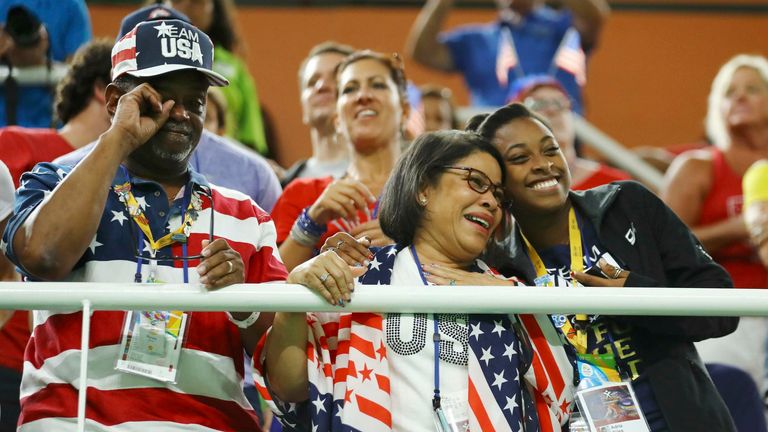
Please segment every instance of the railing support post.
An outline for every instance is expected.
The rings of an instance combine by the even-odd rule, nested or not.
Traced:
[[[78,398],[78,432],[85,432],[85,420],[87,381],[87,372],[89,348],[90,329],[91,303],[88,299],[82,300],[82,320],[81,343],[80,376]]]

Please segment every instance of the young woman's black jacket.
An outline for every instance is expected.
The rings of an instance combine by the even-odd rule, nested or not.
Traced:
[[[732,282],[727,272],[712,260],[682,221],[652,193],[636,182],[624,181],[570,194],[571,201],[578,212],[593,224],[600,244],[630,273],[625,287],[669,287],[732,288]],[[671,431],[734,431],[735,427],[726,407],[708,375],[694,347],[693,342],[726,335],[734,331],[739,323],[737,317],[672,317],[650,316],[611,316],[612,320],[632,325],[632,339],[645,367],[641,378],[648,378],[660,408]],[[534,281],[535,271],[527,255],[518,229],[500,245],[490,248],[487,254],[487,261],[504,274],[522,276],[528,281]]]

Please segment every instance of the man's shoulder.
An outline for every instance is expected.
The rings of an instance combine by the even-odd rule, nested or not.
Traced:
[[[238,190],[213,184],[210,184],[215,203],[215,208],[216,212],[240,219],[256,218],[259,223],[263,223],[271,220],[270,214],[263,209],[248,195]]]

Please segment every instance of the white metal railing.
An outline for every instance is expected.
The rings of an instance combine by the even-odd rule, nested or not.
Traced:
[[[45,85],[54,85],[60,81],[68,72],[68,67],[65,63],[53,62],[50,69],[45,65],[25,67],[15,67],[11,69],[6,65],[0,65],[0,86],[8,77],[9,71],[15,80],[22,86]]]
[[[663,184],[663,174],[636,154],[627,149],[620,143],[609,136],[579,115],[574,112],[574,125],[577,137],[588,146],[596,150],[609,162],[632,175],[632,176],[652,189],[657,191],[661,189]]]
[[[210,292],[197,285],[173,284],[89,283],[39,283],[1,282],[0,287],[0,309],[83,310],[80,374],[78,402],[78,431],[85,431],[87,371],[91,310],[179,309],[191,311],[315,311],[374,312],[511,313],[580,313],[622,315],[744,316],[768,316],[768,290],[669,288],[557,288],[490,286],[358,286],[353,295],[353,300],[344,307],[333,306],[303,286],[284,284],[241,284]]]

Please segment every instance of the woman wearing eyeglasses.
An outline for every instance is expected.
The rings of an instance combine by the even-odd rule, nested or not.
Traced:
[[[498,251],[487,254],[503,273],[514,272],[541,286],[581,284],[589,286],[619,287],[731,287],[732,283],[726,272],[711,259],[685,225],[653,194],[635,182],[620,182],[581,192],[572,192],[569,168],[552,131],[544,120],[519,103],[492,112],[479,126],[480,134],[492,141],[503,156],[509,174],[505,185],[516,227]],[[728,334],[736,328],[738,318],[552,315],[552,323],[562,335],[573,363],[574,373],[586,385],[587,369],[581,365],[601,362],[612,379],[630,381],[642,412],[651,431],[734,430],[731,418],[702,364],[692,342]]]
[[[421,431],[448,430],[492,430],[535,431],[560,430],[561,410],[570,403],[567,378],[550,381],[543,365],[569,373],[566,351],[541,337],[528,338],[528,334],[543,333],[533,317],[527,324],[510,315],[336,313],[334,313],[278,313],[260,358],[265,358],[256,381],[267,387],[274,400],[273,406],[284,425],[317,426],[319,430],[372,430]],[[355,276],[364,285],[428,285],[432,284],[515,285],[515,280],[502,278],[478,258],[503,219],[503,194],[501,189],[506,175],[500,153],[487,141],[476,134],[454,131],[428,133],[417,139],[399,161],[385,187],[380,208],[381,228],[397,244],[379,249],[367,267],[353,267],[331,249],[292,270],[287,282],[303,284],[335,305],[351,301]],[[464,272],[455,278],[434,275],[440,268],[444,275],[460,269]],[[357,252],[363,259],[368,249],[357,243]]]
[[[312,179],[297,179],[287,186],[272,212],[277,231],[277,241],[280,246],[280,254],[288,270],[313,257],[327,238],[337,232],[349,232],[356,238],[367,237],[375,247],[392,243],[382,233],[376,216],[378,198],[400,154],[402,132],[410,109],[406,95],[406,79],[399,59],[366,50],[356,52],[344,59],[337,68],[337,90],[336,99],[337,127],[341,136],[353,145],[350,164],[344,177],[336,180],[331,177]]]

